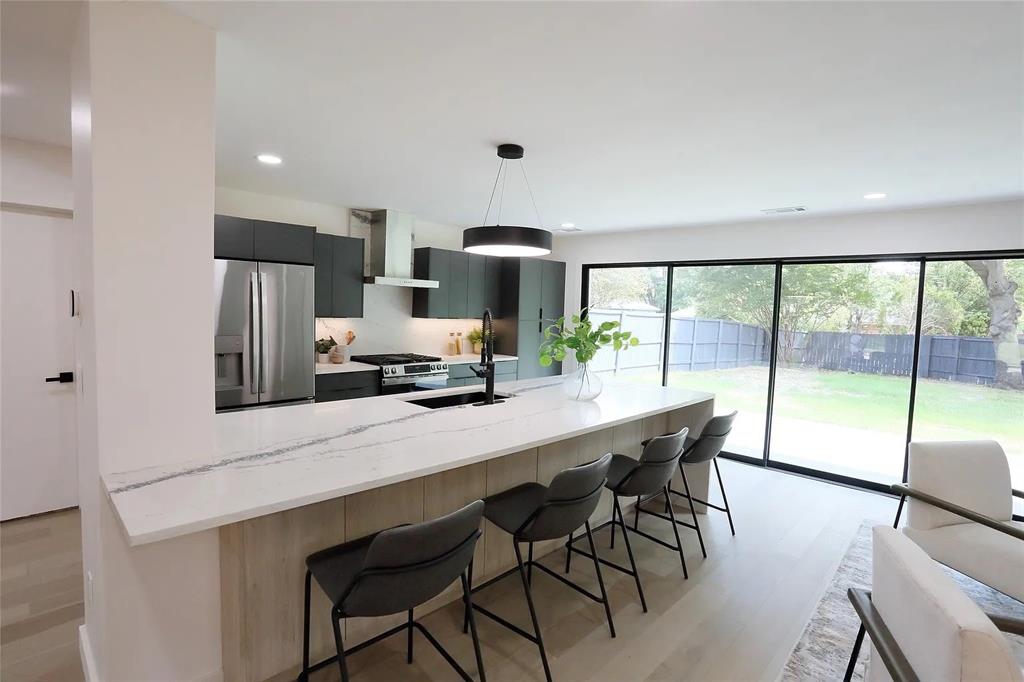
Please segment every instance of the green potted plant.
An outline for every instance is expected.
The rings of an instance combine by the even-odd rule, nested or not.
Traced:
[[[324,338],[318,339],[315,343],[315,348],[317,355],[317,363],[326,364],[330,362],[329,355],[331,348],[338,345],[332,336],[326,339]]]
[[[467,334],[467,339],[471,344],[474,353],[479,354],[482,350],[484,335],[480,327],[476,327]],[[495,338],[492,333],[492,340]]]
[[[568,353],[572,352],[578,364],[578,368],[564,379],[565,393],[572,399],[584,401],[596,398],[604,387],[596,372],[591,370],[589,364],[602,347],[611,346],[615,351],[626,350],[640,342],[630,331],[620,331],[620,323],[616,321],[604,321],[595,328],[583,309],[579,314],[571,316],[571,328],[566,324],[564,316],[544,330],[544,340],[539,350],[539,363],[546,367],[557,361],[563,361]]]

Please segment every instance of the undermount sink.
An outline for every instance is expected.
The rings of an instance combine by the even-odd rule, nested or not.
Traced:
[[[465,393],[450,395],[430,397],[414,400],[406,401],[429,409],[434,409],[480,403],[483,403],[486,396],[485,392],[481,391]],[[501,403],[510,396],[495,393],[495,404]]]

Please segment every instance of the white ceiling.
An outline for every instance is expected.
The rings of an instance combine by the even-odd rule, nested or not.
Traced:
[[[526,146],[526,163],[545,227],[571,221],[588,231],[679,225],[759,217],[763,208],[800,205],[816,214],[1002,198],[1024,193],[1024,3],[969,2],[457,3],[196,2],[170,4],[218,30],[217,181],[221,185],[349,206],[398,208],[438,222],[467,225],[482,221],[496,170],[495,143],[510,141]],[[57,97],[39,95],[39,106],[9,106],[5,93],[3,134],[66,143],[68,126],[37,113]],[[510,180],[502,223],[536,223],[522,187]],[[279,167],[263,167],[252,158],[258,152],[274,152],[285,159]],[[8,4],[4,1],[4,84],[8,84]],[[30,86],[34,64],[14,64]],[[888,192],[883,202],[865,202],[867,192]]]

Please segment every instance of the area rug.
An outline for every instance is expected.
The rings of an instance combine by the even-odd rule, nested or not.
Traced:
[[[779,679],[784,682],[815,680],[843,680],[859,625],[859,620],[847,596],[847,589],[851,587],[871,588],[871,524],[864,523],[851,543],[834,576],[783,669]],[[962,590],[986,612],[1024,619],[1024,605],[958,572],[943,567]],[[865,640],[853,676],[853,680],[862,680],[865,672],[869,648]],[[1024,637],[1008,636],[1018,661],[1024,662]]]

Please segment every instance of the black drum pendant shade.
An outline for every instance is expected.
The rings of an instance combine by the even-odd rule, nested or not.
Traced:
[[[498,146],[498,155],[501,160],[488,208],[484,220],[484,225],[465,229],[463,235],[463,250],[471,253],[503,257],[524,257],[545,255],[551,253],[552,233],[540,227],[510,226],[497,224],[491,226],[486,224],[502,172],[506,170],[507,159],[520,160],[520,165],[532,201],[533,195],[521,161],[525,150],[518,144],[503,144]],[[541,221],[535,200],[533,202],[539,225]],[[501,201],[500,199],[497,219],[500,223]]]

